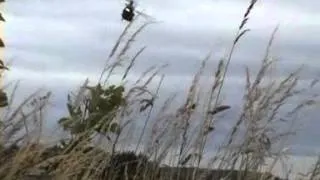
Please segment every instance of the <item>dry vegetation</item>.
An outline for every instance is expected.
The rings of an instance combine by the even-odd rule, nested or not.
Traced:
[[[51,93],[39,96],[39,91],[29,96],[18,107],[12,108],[12,104],[16,87],[9,98],[5,92],[1,91],[0,97],[3,114],[1,121],[1,143],[0,176],[2,180],[24,179],[71,179],[160,180],[179,179],[183,180],[220,179],[244,180],[249,179],[255,180],[280,179],[271,174],[275,166],[286,154],[287,139],[295,133],[294,126],[299,119],[295,117],[305,109],[317,103],[315,97],[303,100],[284,113],[286,102],[300,94],[305,93],[315,86],[316,81],[311,82],[310,86],[303,89],[298,89],[300,69],[279,80],[267,78],[268,72],[277,63],[271,56],[271,49],[276,29],[271,36],[257,74],[252,74],[248,67],[246,71],[246,80],[243,106],[240,115],[217,151],[212,152],[212,157],[206,169],[200,167],[201,162],[207,157],[203,156],[208,140],[209,135],[216,132],[219,112],[227,112],[233,105],[224,105],[221,99],[222,90],[233,53],[242,37],[249,31],[246,26],[250,13],[257,1],[252,0],[245,14],[234,39],[231,49],[227,57],[220,59],[218,67],[208,67],[209,54],[203,61],[190,86],[183,104],[178,109],[170,105],[174,98],[168,98],[161,107],[154,107],[158,96],[158,92],[166,76],[160,74],[165,65],[158,67],[152,67],[143,72],[140,78],[130,86],[126,84],[127,78],[136,61],[145,48],[140,49],[132,58],[128,58],[127,53],[131,48],[135,39],[150,23],[145,23],[132,33],[126,41],[126,37],[137,19],[126,26],[107,59],[106,65],[101,74],[98,85],[90,86],[88,80],[81,86],[78,92],[68,95],[68,114],[57,122],[69,135],[56,144],[49,146],[41,143],[42,128]],[[148,114],[142,132],[137,132],[139,141],[134,150],[130,151],[124,147],[120,146],[119,141],[126,128],[135,123],[135,117],[142,113]],[[115,85],[109,83],[111,76],[118,67],[124,67],[122,83]],[[204,94],[201,82],[206,67],[212,70],[210,83]],[[320,168],[319,161],[305,178],[311,180],[319,179]],[[150,83],[156,81],[156,77],[161,77],[155,92],[150,91]],[[151,127],[151,134],[147,134],[149,141],[145,143],[141,140],[148,132],[146,127]],[[168,166],[160,166],[165,159],[173,159]],[[94,145],[102,141],[107,144],[105,149]],[[193,126],[195,119],[198,123],[198,131],[193,131]],[[155,117],[150,116],[155,108],[160,110]],[[194,112],[202,112],[202,117],[197,116]],[[127,135],[126,140],[130,141],[131,136]],[[267,158],[270,162],[265,164]],[[279,127],[290,127],[285,129]]]

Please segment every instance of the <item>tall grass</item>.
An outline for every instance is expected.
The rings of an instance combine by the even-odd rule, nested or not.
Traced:
[[[298,89],[300,68],[281,79],[269,79],[268,74],[271,70],[271,66],[277,63],[271,56],[273,42],[277,29],[272,33],[268,43],[257,74],[252,74],[248,66],[244,71],[245,82],[241,113],[217,150],[208,148],[208,139],[219,127],[218,123],[220,119],[218,115],[222,112],[228,113],[229,109],[233,108],[233,104],[225,104],[221,98],[229,67],[235,50],[242,37],[250,30],[245,27],[251,12],[258,0],[252,0],[248,6],[231,45],[230,51],[226,57],[220,60],[217,67],[209,67],[208,63],[211,59],[211,53],[205,56],[198,70],[195,74],[182,104],[177,107],[172,105],[175,96],[169,97],[162,106],[156,107],[161,87],[167,78],[161,72],[167,65],[154,66],[146,69],[136,81],[128,83],[128,78],[140,55],[145,51],[146,47],[140,48],[131,58],[127,55],[134,45],[134,41],[142,31],[154,22],[146,22],[141,25],[130,35],[129,31],[133,24],[140,22],[138,18],[127,25],[114,45],[98,78],[98,84],[90,87],[88,80],[80,87],[79,91],[68,95],[68,107],[69,115],[59,121],[61,126],[69,133],[68,137],[61,138],[59,142],[53,145],[45,145],[41,141],[45,110],[50,100],[50,92],[43,95],[36,92],[28,97],[18,106],[14,110],[12,107],[15,91],[11,93],[1,124],[2,131],[0,170],[1,179],[131,179],[141,180],[164,179],[186,179],[190,180],[207,179],[259,179],[264,180],[274,178],[271,174],[274,170],[275,165],[287,155],[288,139],[295,134],[298,115],[306,108],[317,104],[315,96],[304,99],[293,107],[286,108],[286,104],[292,99],[313,89],[317,81],[312,81],[308,88]],[[146,114],[142,130],[133,132],[136,137],[128,133],[132,125],[141,123],[136,118]],[[112,84],[110,80],[116,70],[122,73],[121,82],[117,85]],[[211,158],[206,168],[199,168],[205,157],[205,149],[210,149]],[[309,180],[316,179],[319,171],[319,159],[308,176]],[[121,138],[126,138],[126,143],[138,139],[136,146],[131,151],[127,146],[120,143]],[[211,71],[210,80],[204,87],[201,81],[207,68]],[[155,90],[151,91],[151,83],[155,82],[157,77],[161,77]],[[169,159],[168,168],[161,165]],[[98,146],[105,143],[105,147]],[[219,141],[211,138],[210,141]],[[102,106],[104,102],[109,105]],[[148,137],[146,142],[143,137]]]

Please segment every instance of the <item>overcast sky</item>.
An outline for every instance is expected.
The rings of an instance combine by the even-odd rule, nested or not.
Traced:
[[[56,117],[63,113],[66,93],[76,87],[87,77],[96,78],[99,74],[109,52],[125,25],[120,15],[124,2],[117,0],[52,0],[48,1],[38,0],[13,1],[6,2],[4,15],[7,21],[5,27],[6,59],[13,62],[11,70],[7,75],[8,81],[15,80],[22,80],[22,90],[19,96],[23,96],[39,87],[46,87],[54,92],[54,113]],[[219,58],[225,54],[229,47],[237,27],[250,0],[138,0],[138,8],[151,15],[163,23],[151,25],[139,36],[137,44],[140,46],[147,45],[147,49],[138,61],[132,75],[137,77],[147,68],[152,65],[166,63],[171,64],[165,71],[168,81],[163,85],[162,94],[184,91],[193,75],[199,66],[201,60],[209,51],[213,50],[211,65],[217,64]],[[252,31],[242,40],[229,69],[228,78],[224,94],[229,102],[237,103],[240,99],[236,94],[243,85],[240,81],[244,75],[243,65],[247,65],[254,70],[259,64],[269,37],[274,28],[279,24],[280,28],[276,36],[273,53],[281,62],[278,68],[281,74],[289,73],[303,63],[307,66],[302,78],[307,81],[319,76],[320,38],[320,24],[318,20],[320,16],[320,1],[314,0],[305,1],[301,0],[290,1],[260,0],[251,14],[248,26]],[[320,150],[320,141],[315,138],[320,136],[318,116],[315,111],[306,121],[304,134],[299,136],[295,142],[294,147],[298,154],[313,154]]]

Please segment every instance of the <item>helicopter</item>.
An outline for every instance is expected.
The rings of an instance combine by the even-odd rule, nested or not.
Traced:
[[[122,20],[125,20],[129,22],[132,22],[134,17],[135,17],[136,13],[137,14],[144,16],[146,18],[151,19],[155,19],[151,17],[151,16],[144,13],[140,11],[136,10],[135,4],[137,4],[133,1],[135,0],[125,0],[128,2],[125,6],[122,12],[121,17],[122,15]]]

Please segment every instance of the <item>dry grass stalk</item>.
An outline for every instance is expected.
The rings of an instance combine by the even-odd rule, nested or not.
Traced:
[[[151,113],[154,107],[154,101],[157,99],[153,97],[149,100],[147,100],[147,103],[143,110],[148,107],[151,106],[149,109],[146,120],[144,124],[144,126],[141,133],[136,147],[135,152],[137,152],[141,142],[142,138],[145,133],[145,131],[151,116]],[[160,88],[164,79],[164,75],[162,75],[160,81],[156,90],[155,96],[158,96]]]
[[[92,151],[84,153],[92,143],[93,138],[97,136],[93,129],[87,129],[82,133],[72,137],[72,141],[57,155],[46,159],[41,159],[40,155],[46,148],[38,146],[34,148],[28,140],[25,148],[21,149],[12,159],[12,163],[5,165],[0,165],[0,175],[7,173],[5,179],[21,178],[24,172],[19,171],[23,168],[39,167],[53,162],[59,162],[57,167],[51,173],[57,179],[98,179],[103,172],[110,180],[113,173],[106,165],[115,154],[123,131],[129,124],[135,123],[134,118],[149,108],[143,129],[140,134],[135,151],[137,152],[150,120],[155,120],[150,137],[150,141],[146,146],[145,152],[158,164],[164,161],[167,156],[172,157],[172,166],[183,167],[193,160],[191,164],[196,166],[191,175],[191,179],[199,179],[198,169],[203,157],[208,135],[215,130],[216,114],[230,108],[228,105],[220,105],[220,98],[227,71],[235,48],[239,41],[249,30],[245,26],[257,0],[252,0],[244,15],[228,55],[225,60],[220,61],[208,91],[202,97],[200,90],[201,86],[200,81],[209,60],[210,54],[205,58],[193,79],[187,93],[185,102],[174,112],[170,106],[174,98],[170,96],[160,109],[155,119],[151,119],[151,113],[164,78],[162,75],[155,93],[151,92],[149,86],[166,65],[158,67],[151,67],[142,73],[141,77],[126,91],[125,97],[126,103],[119,108],[106,114],[103,118],[107,118],[115,115],[114,121],[118,122],[121,126],[119,132],[115,134],[108,144],[111,148],[105,152]],[[293,97],[305,91],[296,89],[300,69],[290,74],[284,79],[279,82],[274,81],[266,82],[266,76],[271,66],[275,61],[269,57],[271,47],[277,27],[271,37],[266,50],[266,54],[257,75],[252,80],[250,69],[246,69],[245,95],[242,113],[223,144],[214,158],[213,162],[217,162],[220,169],[243,170],[238,175],[238,179],[246,179],[252,176],[251,171],[257,172],[263,168],[265,159],[269,157],[274,158],[273,162],[268,168],[268,173],[272,170],[275,164],[287,152],[283,152],[284,146],[280,146],[280,150],[274,150],[274,146],[278,144],[283,145],[285,141],[294,131],[291,126],[285,133],[279,126],[285,118],[291,120],[283,123],[294,125],[296,115],[304,108],[314,104],[315,100],[307,99],[303,101],[284,115],[279,114],[285,103]],[[26,135],[31,137],[29,123],[36,120],[40,130],[36,135],[40,139],[42,127],[41,123],[44,118],[43,109],[48,103],[48,101],[35,102],[31,111],[27,113],[21,110],[32,100],[35,95],[31,95],[15,111],[5,116],[7,120],[4,127],[4,143],[16,144],[17,140],[10,142],[13,137],[24,128]],[[124,44],[123,48],[119,49],[121,42],[133,23],[129,23],[122,33],[111,51],[99,80],[100,83],[107,72],[103,85],[107,83],[114,70],[122,64],[135,39],[149,23],[140,26]],[[192,120],[196,119],[196,109],[203,113],[200,132],[198,134],[192,133]],[[126,79],[140,54],[144,51],[145,47],[136,53],[123,73],[122,82]],[[85,97],[85,88],[81,88],[72,103],[80,107]],[[176,172],[172,170],[170,179],[181,179],[184,175],[180,168]],[[315,179],[318,171],[318,161],[310,177]],[[129,166],[125,166],[125,179],[129,179]],[[108,64],[117,51],[120,51],[112,65]],[[151,179],[162,179],[154,172]],[[200,106],[201,98],[207,99],[203,103],[204,108]],[[150,179],[146,171],[143,179]],[[314,87],[317,81],[312,81],[310,87]],[[87,87],[89,82],[87,80],[82,87]],[[245,133],[239,139],[242,129]],[[267,174],[259,178],[265,180]],[[19,142],[25,139],[17,137]],[[156,173],[160,168],[154,168]],[[231,171],[227,176],[233,175]],[[82,116],[87,117],[86,112]],[[39,145],[39,139],[35,144]]]
[[[252,0],[244,15],[243,19],[236,34],[235,38],[231,47],[231,49],[226,59],[226,65],[222,68],[223,62],[221,61],[219,65],[218,70],[216,73],[216,79],[212,86],[209,97],[208,106],[207,105],[208,110],[206,112],[205,118],[205,122],[201,134],[199,135],[199,139],[197,143],[198,149],[198,154],[203,154],[203,150],[204,150],[208,135],[208,129],[210,129],[214,126],[213,123],[213,118],[212,116],[208,116],[207,112],[212,110],[216,108],[218,104],[220,95],[228,68],[229,65],[235,48],[239,40],[245,33],[249,31],[249,29],[243,29],[249,18],[248,17],[250,13],[257,1],[258,0]],[[216,93],[216,88],[218,88],[213,107],[212,108],[212,103],[214,95],[215,91]],[[201,161],[201,157],[197,161],[197,165],[195,166],[199,167]],[[193,175],[193,179],[194,179],[196,175],[196,171],[194,171]],[[221,75],[222,72],[222,77]]]

